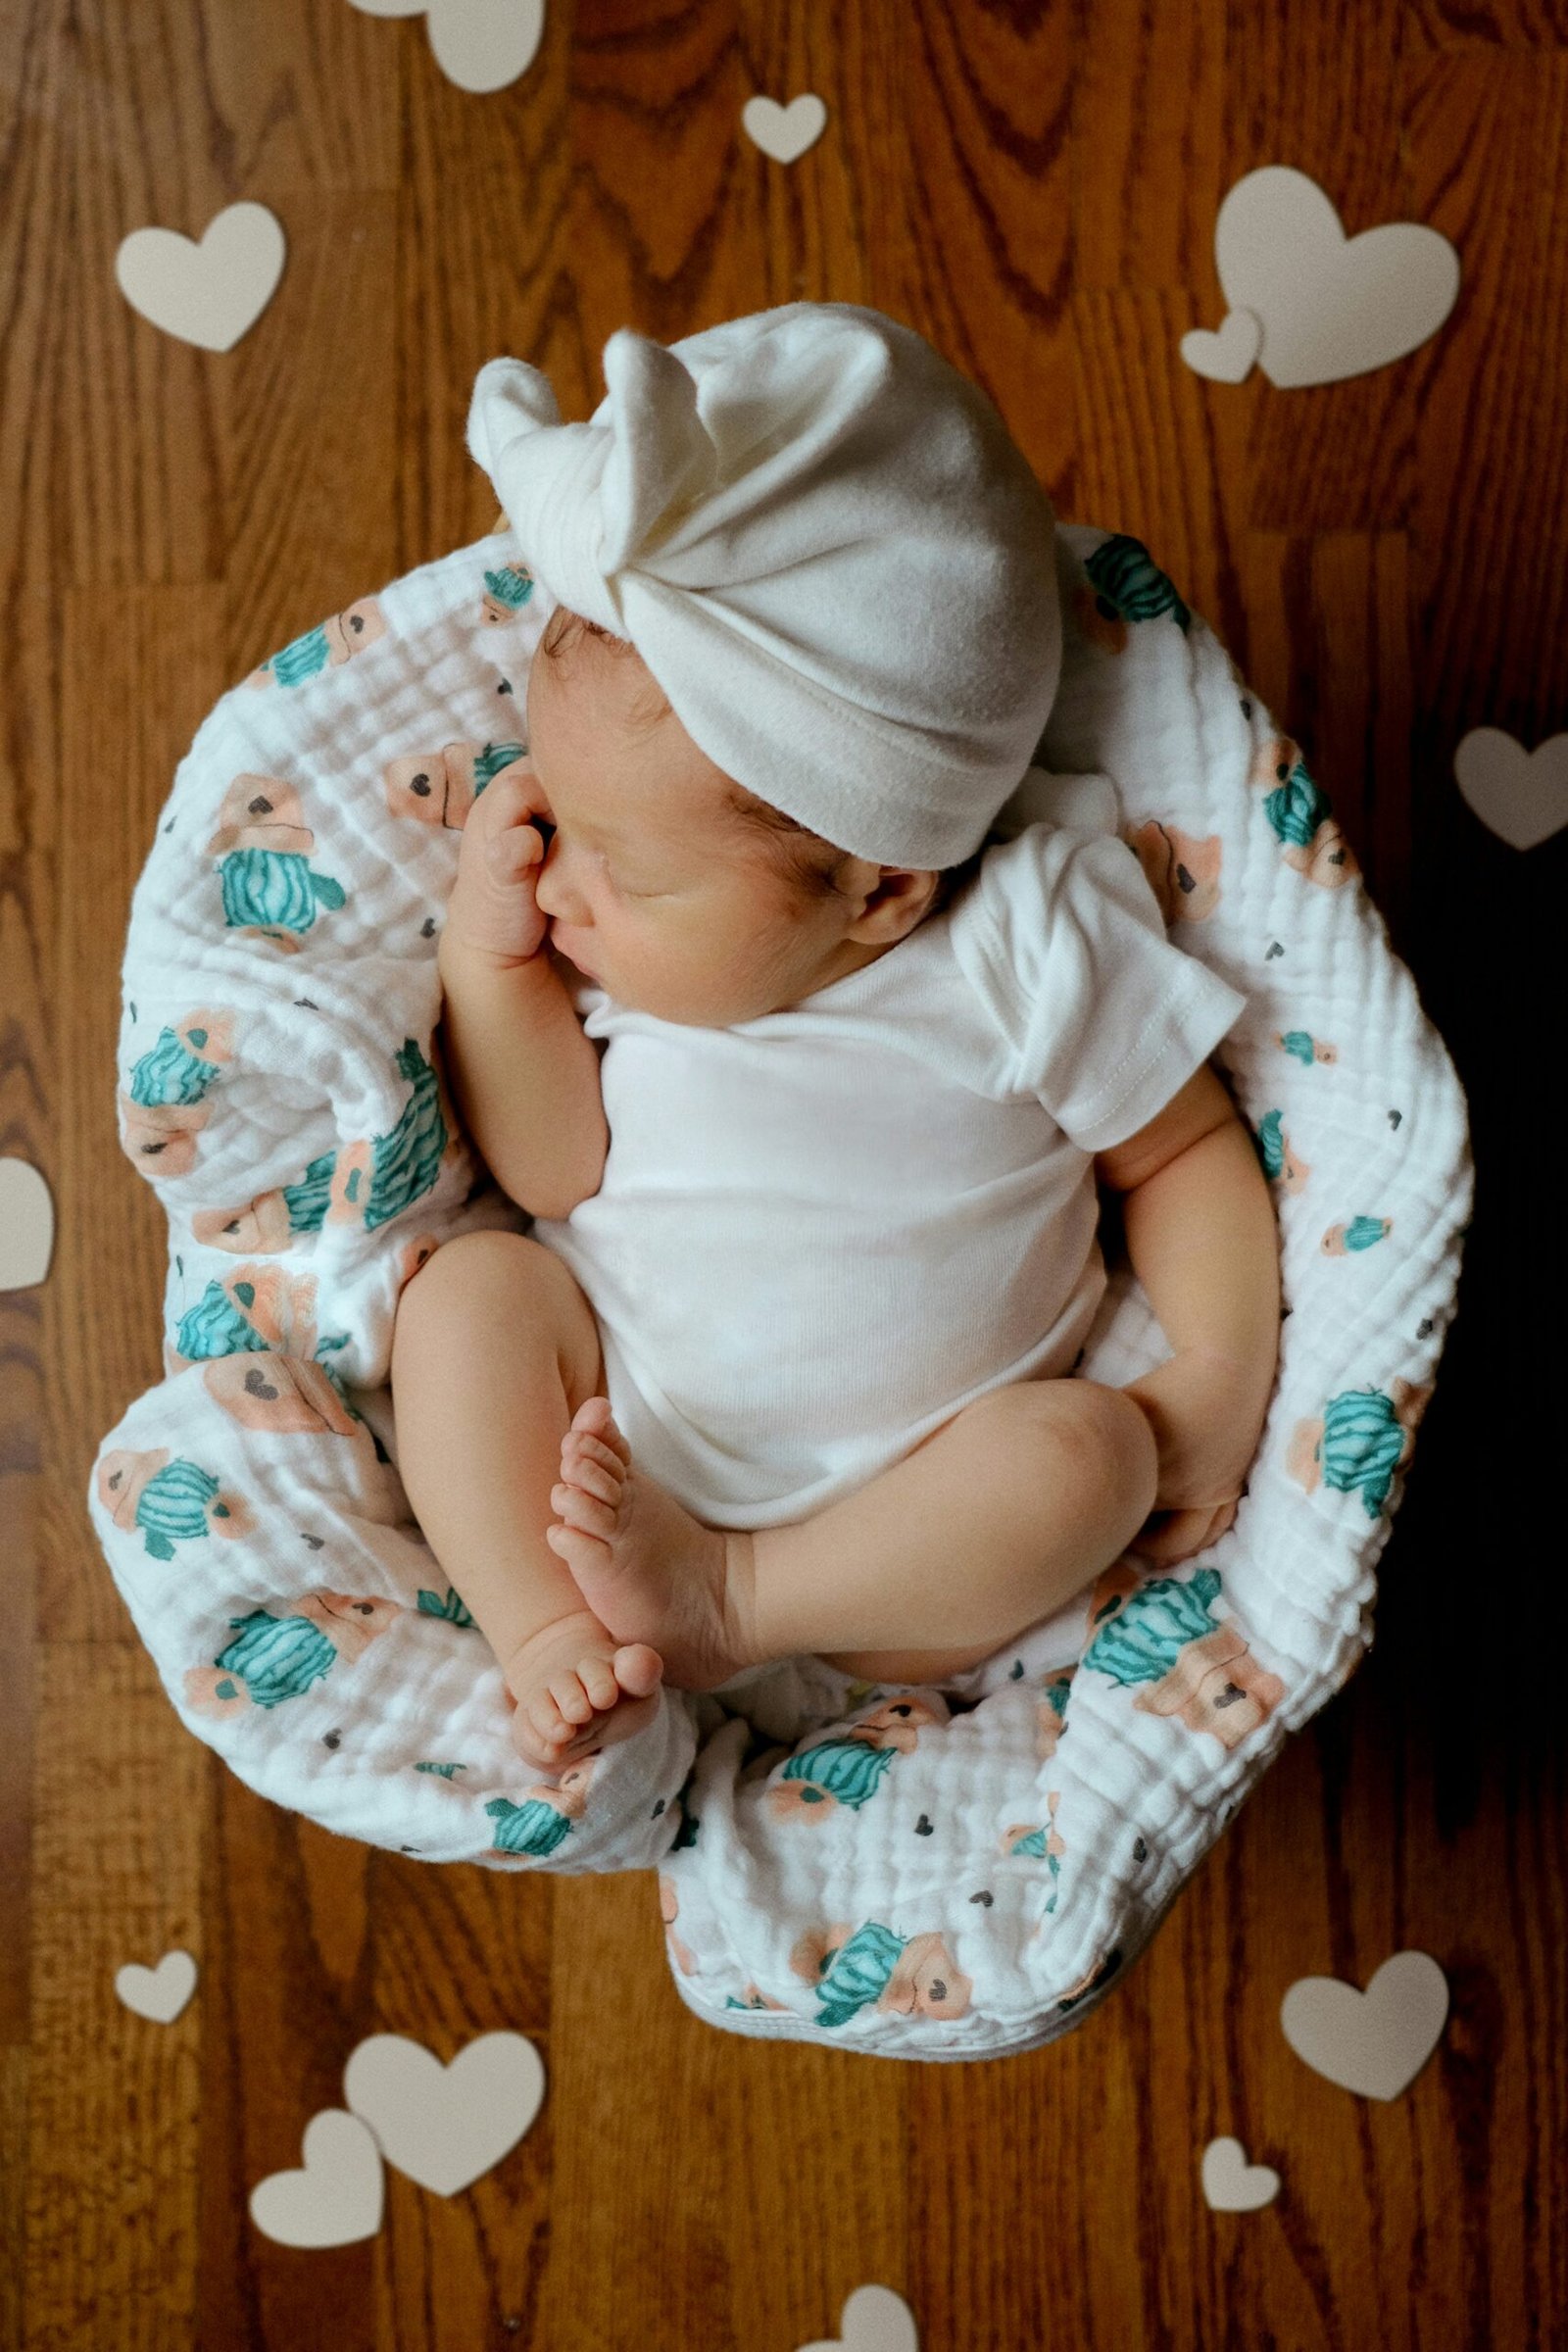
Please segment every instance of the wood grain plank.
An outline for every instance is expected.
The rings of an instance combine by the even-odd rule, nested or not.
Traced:
[[[58,715],[59,823],[71,855],[61,857],[39,915],[49,941],[49,1054],[64,1078],[53,1173],[59,1225],[55,1266],[44,1295],[49,1467],[39,1525],[40,1621],[51,1641],[134,1640],[85,1517],[85,1491],[96,1447],[134,1396],[159,1380],[167,1221],[150,1188],[130,1170],[119,1147],[116,1116],[119,970],[131,890],[150,844],[172,775],[202,713],[224,682],[215,598],[198,586],[122,591],[109,628],[100,597],[68,591],[57,615],[65,679]]]
[[[36,1924],[32,1946],[25,2333],[27,2352],[79,2352],[112,2313],[114,2342],[128,2352],[161,2352],[190,2339],[198,2218],[195,2140],[208,2005],[201,1986],[181,2019],[161,2028],[122,2009],[113,1991],[116,1969],[131,1959],[151,1966],[171,1947],[205,1957],[200,1901],[202,1752],[180,1729],[146,1654],[112,1643],[71,1642],[44,1644],[38,1672],[39,1711],[48,1733],[39,1752],[36,1802],[42,1832],[35,1856]]]
[[[1287,164],[1314,178],[1336,206],[1347,237],[1386,221],[1425,219],[1414,199],[1400,119],[1404,18],[1397,7],[1260,11],[1234,0],[1227,12],[1225,50],[1229,104],[1225,190],[1253,169]],[[1256,407],[1250,458],[1250,522],[1258,528],[1303,534],[1325,530],[1397,528],[1407,523],[1413,488],[1413,424],[1427,403],[1442,341],[1371,372],[1337,383],[1270,392]]]
[[[0,2225],[31,2132],[27,2213],[0,2339],[183,2352],[472,2352],[473,2346],[776,2352],[834,2335],[845,2296],[869,2278],[898,2286],[944,2352],[1071,2341],[1095,2352],[1272,2345],[1284,2352],[1551,2352],[1567,2324],[1563,1622],[1545,1470],[1559,1451],[1549,1282],[1556,1165],[1544,1149],[1566,835],[1524,858],[1482,829],[1452,783],[1457,740],[1489,722],[1533,741],[1568,723],[1568,582],[1551,523],[1568,492],[1568,28],[1561,0],[1315,0],[1284,12],[1200,0],[1064,8],[627,0],[552,4],[537,63],[509,92],[473,99],[444,81],[419,21],[374,21],[342,1],[17,0],[0,35],[0,1138],[47,1167],[62,1208],[60,1257],[38,1299],[0,1299],[0,1551],[9,1636],[0,1672],[0,1937],[29,1960],[0,1990]],[[128,899],[175,762],[215,695],[277,643],[397,571],[489,527],[493,500],[462,443],[473,372],[506,349],[546,368],[569,417],[598,405],[604,340],[626,322],[664,339],[797,297],[872,302],[924,330],[994,398],[1064,515],[1143,536],[1323,775],[1466,1082],[1484,1177],[1458,1318],[1391,1545],[1372,1660],[1271,1770],[1121,1988],[1068,2039],[1019,2059],[933,2069],[721,2035],[689,2015],[668,1979],[653,1880],[524,1881],[366,1851],[264,1803],[182,1732],[126,1622],[84,1520],[81,1493],[97,1440],[157,1372],[164,1222],[113,1137],[116,981]],[[1181,334],[1220,318],[1212,219],[1243,172],[1280,161],[1317,176],[1352,232],[1390,218],[1430,220],[1462,252],[1460,303],[1430,346],[1363,380],[1298,391],[1203,383],[1179,359]],[[538,2041],[551,2086],[536,2128],[489,2178],[450,2201],[392,2177],[381,2237],[326,2256],[270,2246],[246,2213],[368,2032],[411,2033],[444,2055],[503,2025]],[[186,353],[128,313],[112,279],[119,236],[153,218],[192,230],[238,195],[274,205],[291,261],[270,310],[231,355]],[[1444,2045],[1401,2101],[1361,2102],[1305,2070],[1278,2032],[1285,1987],[1318,1971],[1362,1981],[1400,1943],[1435,1952],[1454,1993]],[[179,1940],[204,1959],[196,2004],[166,2036],[117,2009],[113,1966]],[[1285,2182],[1262,2215],[1210,2215],[1197,2180],[1201,2145],[1232,2132]],[[829,126],[798,165],[770,163],[740,129],[748,96],[822,94]]]

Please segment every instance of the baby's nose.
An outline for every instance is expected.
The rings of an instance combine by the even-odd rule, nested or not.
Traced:
[[[547,845],[543,863],[536,869],[535,890],[536,905],[547,917],[571,921],[578,910],[574,894],[564,880],[558,836]]]

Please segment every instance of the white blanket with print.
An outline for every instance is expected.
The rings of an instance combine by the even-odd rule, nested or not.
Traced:
[[[428,1250],[475,1226],[526,1224],[473,1162],[432,1060],[437,937],[466,810],[521,743],[522,690],[547,609],[500,536],[422,568],[300,638],[217,705],[178,772],[132,904],[120,1052],[121,1140],[170,1214],[164,1381],[131,1405],[99,1453],[89,1503],[111,1569],[182,1719],[257,1790],[341,1833],[427,1858],[520,1870],[656,1869],[675,1984],[698,2015],[729,2028],[910,2058],[978,2058],[1038,2043],[1076,2022],[1120,1973],[1283,1742],[1346,1680],[1368,1646],[1375,1574],[1452,1307],[1471,1180],[1462,1091],[1306,764],[1138,541],[1080,526],[1057,534],[1067,653],[1040,761],[1008,814],[1117,830],[1142,858],[1178,942],[1250,997],[1219,1055],[1278,1193],[1287,1313],[1276,1396],[1237,1524],[1207,1554],[1163,1577],[1113,1568],[1090,1594],[945,1691],[863,1688],[814,1661],[766,1668],[710,1696],[667,1692],[647,1729],[554,1782],[517,1758],[498,1667],[420,1538],[400,1486],[386,1380],[398,1290]],[[1124,1271],[1113,1275],[1083,1372],[1120,1384],[1166,1352],[1142,1294]]]

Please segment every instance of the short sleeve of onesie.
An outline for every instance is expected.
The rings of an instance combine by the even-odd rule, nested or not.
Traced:
[[[953,946],[958,962],[990,1012],[1004,1042],[1008,1092],[1034,1094],[1078,1148],[1094,1154],[1121,1143],[1156,1116],[1211,1053],[1245,1009],[1246,999],[1196,958],[1168,943],[1159,907],[1135,853],[1116,836],[1093,835],[1037,823],[988,852],[970,888],[954,909]]]

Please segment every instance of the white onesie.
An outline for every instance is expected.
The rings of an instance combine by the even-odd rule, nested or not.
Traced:
[[[611,1143],[600,1190],[564,1220],[536,1220],[535,1233],[574,1273],[599,1318],[610,1403],[637,1460],[705,1523],[750,1529],[797,1520],[866,1482],[975,1396],[1002,1384],[1070,1372],[1104,1289],[1092,1154],[1123,1141],[1158,1114],[1241,1015],[1245,998],[1167,941],[1158,907],[1134,853],[1120,840],[1040,823],[992,848],[950,905],[878,958],[789,1007],[724,1029],[673,1024],[621,1005],[586,980],[573,993],[588,1036],[607,1041],[600,1071]]]

